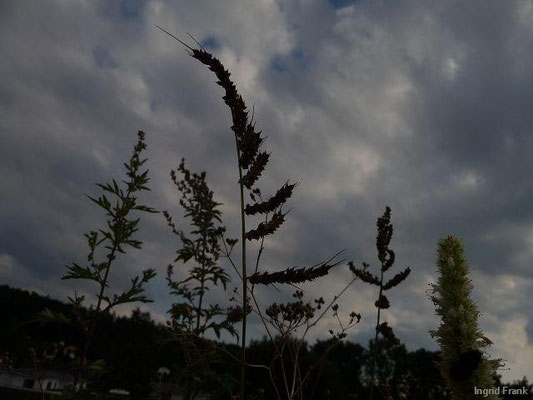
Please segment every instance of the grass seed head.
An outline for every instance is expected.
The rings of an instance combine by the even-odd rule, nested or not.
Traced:
[[[277,283],[281,284],[282,283],[291,284],[300,283],[313,280],[328,274],[331,269],[340,264],[338,263],[330,264],[324,263],[318,266],[306,268],[298,268],[294,267],[278,272],[258,272],[249,277],[249,281],[253,284],[261,284],[268,285]]]

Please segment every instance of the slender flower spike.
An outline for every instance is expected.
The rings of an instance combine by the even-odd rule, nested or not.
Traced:
[[[394,345],[400,344],[400,340],[395,336],[392,327],[389,326],[387,322],[381,322],[381,310],[390,308],[390,302],[383,292],[392,288],[398,285],[405,280],[412,270],[408,267],[384,283],[384,275],[393,265],[395,261],[395,252],[389,248],[393,233],[393,226],[391,222],[391,208],[387,206],[384,213],[377,221],[377,227],[378,233],[376,239],[376,246],[378,258],[381,264],[379,277],[368,271],[369,265],[363,262],[363,268],[356,268],[352,262],[349,263],[349,269],[356,277],[369,284],[374,285],[379,287],[378,299],[374,303],[377,310],[377,319],[375,328],[374,349],[371,363],[370,376],[370,385],[369,400],[372,400],[374,388],[378,386],[375,378],[379,375],[377,362],[379,345],[378,338],[380,333],[386,339]]]
[[[440,346],[442,355],[441,368],[442,373],[452,393],[453,400],[467,400],[480,398],[475,393],[474,389],[490,389],[495,386],[491,375],[501,364],[501,360],[489,361],[481,349],[490,345],[491,341],[483,335],[478,325],[479,310],[471,298],[472,284],[468,276],[469,270],[465,259],[462,245],[459,239],[451,236],[439,241],[438,248],[437,268],[439,275],[437,283],[432,285],[432,293],[430,299],[436,307],[436,314],[441,317],[441,323],[437,330],[430,332]],[[497,399],[496,395],[488,395],[487,399]]]

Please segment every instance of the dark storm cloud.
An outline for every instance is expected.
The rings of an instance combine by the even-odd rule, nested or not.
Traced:
[[[106,1],[71,3],[52,1],[45,6],[14,2],[1,2],[0,23],[0,107],[2,208],[0,212],[0,278],[9,284],[35,288],[64,299],[69,290],[58,279],[67,263],[84,260],[86,249],[82,234],[104,222],[101,214],[82,194],[97,194],[95,183],[119,177],[139,129],[146,129],[153,191],[145,198],[154,206],[181,215],[167,172],[184,156],[193,170],[205,170],[224,211],[230,231],[236,232],[235,152],[230,130],[230,118],[212,74],[188,56],[176,42],[153,27],[156,23],[188,40],[187,31],[224,61],[265,134],[273,158],[263,181],[265,193],[271,193],[288,179],[300,182],[291,201],[287,224],[267,244],[264,269],[311,265],[346,247],[341,257],[375,265],[375,221],[390,204],[395,231],[391,247],[397,251],[397,271],[410,264],[414,274],[391,296],[392,310],[386,317],[410,348],[433,345],[426,332],[438,323],[426,295],[427,283],[434,279],[436,241],[449,233],[462,237],[473,272],[475,298],[484,313],[481,323],[496,344],[494,353],[510,360],[513,378],[532,370],[524,355],[533,355],[529,295],[533,279],[530,264],[533,240],[532,171],[533,77],[533,12],[530,1],[497,2],[341,1],[248,2],[243,0],[226,7],[222,2]],[[159,215],[144,219],[139,237],[145,241],[145,250],[128,255],[113,274],[112,288],[118,290],[128,283],[122,279],[150,266],[160,271],[174,258],[175,243]],[[351,336],[364,343],[372,334],[374,293],[358,283],[341,299],[341,309],[362,311],[364,320]],[[349,275],[341,266],[318,286],[308,286],[309,297],[338,293]],[[162,276],[150,287],[150,294],[156,301],[150,310],[163,318],[169,302]],[[272,296],[272,291],[260,291],[265,305]],[[258,324],[251,329],[258,337],[262,331]],[[331,318],[321,328],[335,326]]]

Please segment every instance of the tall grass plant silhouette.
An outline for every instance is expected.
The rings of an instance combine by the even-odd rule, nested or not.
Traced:
[[[291,197],[297,184],[286,182],[272,196],[264,197],[258,185],[270,158],[270,154],[260,148],[264,141],[261,131],[257,130],[242,96],[238,92],[229,72],[218,59],[208,52],[197,42],[198,48],[191,47],[161,27],[156,27],[175,39],[186,48],[190,56],[206,66],[216,75],[218,85],[224,90],[223,100],[230,110],[232,119],[232,130],[236,146],[241,225],[240,241],[241,245],[241,256],[240,267],[227,251],[226,255],[242,283],[240,292],[235,293],[241,304],[233,308],[230,316],[232,320],[241,322],[241,353],[240,399],[245,399],[246,375],[246,347],[248,315],[253,311],[257,314],[276,349],[274,359],[280,360],[284,379],[283,390],[287,399],[303,398],[302,382],[306,380],[298,369],[299,350],[309,329],[315,326],[330,308],[338,320],[337,295],[316,320],[312,321],[315,309],[309,304],[304,304],[302,300],[303,292],[296,291],[297,301],[283,305],[272,304],[263,312],[254,293],[256,285],[300,284],[325,276],[335,267],[341,263],[330,260],[308,268],[291,267],[281,271],[271,271],[259,270],[260,260],[263,253],[265,237],[274,234],[285,221],[286,213],[282,208]],[[246,241],[259,241],[259,248],[253,272],[249,268]],[[292,377],[288,378],[283,361],[284,346],[290,342],[297,345],[292,348],[291,364]],[[342,328],[336,339],[345,338],[345,332],[359,321],[359,315],[352,311],[345,326],[339,321]],[[272,366],[254,366],[267,369],[279,399],[282,396],[273,378]],[[292,335],[299,327],[304,329],[303,337],[296,341]],[[261,217],[260,221],[252,228],[248,228],[252,217]],[[246,205],[245,192],[250,200]],[[275,330],[282,341],[275,338]],[[351,285],[356,278],[354,277],[347,286]]]

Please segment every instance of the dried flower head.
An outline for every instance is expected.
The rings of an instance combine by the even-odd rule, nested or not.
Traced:
[[[297,300],[299,301],[277,304],[279,303],[273,303],[265,310],[265,314],[270,318],[270,323],[275,326],[278,331],[283,335],[286,335],[303,324],[310,320],[314,317],[315,308],[309,303],[305,303],[301,300]]]
[[[241,306],[238,305],[233,307],[229,307],[227,310],[227,321],[231,323],[236,323],[242,321],[242,320],[244,316],[243,310]],[[249,314],[252,312],[252,307],[248,305],[247,314]]]
[[[386,296],[385,295],[381,295],[378,300],[376,300],[375,304],[376,308],[385,309],[389,308],[390,306],[390,304]]]

